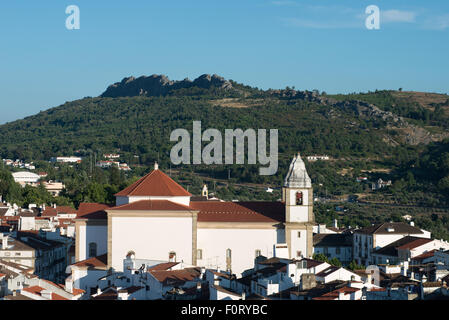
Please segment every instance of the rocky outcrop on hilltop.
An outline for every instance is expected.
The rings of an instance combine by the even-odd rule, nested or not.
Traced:
[[[226,90],[232,89],[232,83],[217,75],[204,74],[192,81],[187,78],[180,81],[176,81],[170,80],[166,75],[154,75],[148,76],[143,76],[136,78],[132,76],[124,78],[121,82],[114,83],[108,87],[101,97],[121,97],[144,96],[163,96],[171,93],[172,91],[180,89],[186,89],[195,87],[204,89],[215,88]]]

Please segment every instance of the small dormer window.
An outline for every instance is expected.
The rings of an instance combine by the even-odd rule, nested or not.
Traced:
[[[303,203],[303,193],[299,191],[300,192],[296,192],[296,205],[302,205]]]

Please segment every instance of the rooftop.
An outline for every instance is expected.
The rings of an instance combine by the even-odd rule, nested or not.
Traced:
[[[151,172],[140,179],[136,182],[131,185],[118,193],[114,196],[191,196],[191,194],[182,187],[166,174],[159,170],[156,169]]]

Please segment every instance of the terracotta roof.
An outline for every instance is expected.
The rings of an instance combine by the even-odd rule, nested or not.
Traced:
[[[77,214],[77,219],[107,219],[107,214],[105,210],[109,208],[111,208],[111,206],[105,204],[91,203],[81,203],[78,209]]]
[[[355,231],[356,233],[369,234],[423,234],[422,230],[416,227],[414,227],[406,223],[402,222],[394,222],[390,223],[384,223],[364,228]],[[387,230],[391,229],[391,231]]]
[[[73,266],[79,267],[96,268],[106,268],[107,266],[107,254],[104,254],[99,256],[90,258],[82,261],[80,261],[72,265]]]
[[[67,213],[76,213],[78,212],[74,209],[70,207],[66,206],[61,206],[56,208],[50,207],[46,207],[46,209],[42,212],[41,216],[44,217],[53,217],[58,215],[56,214],[62,213],[60,214]]]
[[[434,240],[423,238],[419,238],[414,240],[413,240],[403,245],[398,247],[398,249],[408,249],[410,250],[418,247],[433,241]],[[405,237],[408,238],[414,238],[412,237]]]
[[[188,281],[191,281],[199,277],[201,273],[200,268],[185,268],[187,269],[167,271],[157,270],[150,271],[150,274],[154,276],[157,280],[165,285],[177,285],[182,284]]]
[[[431,239],[421,238],[409,236],[406,236],[392,243],[373,252],[373,254],[376,254],[388,256],[394,256],[394,257],[398,256],[398,249],[411,249],[415,248],[432,241]]]
[[[179,264],[179,262],[168,262],[166,263],[161,263],[154,266],[150,267],[147,269],[148,271],[157,270],[168,270],[175,266]]]
[[[413,257],[412,260],[423,260],[427,258],[433,257],[436,251],[437,250],[433,250],[426,252],[420,255]]]
[[[156,211],[190,211],[195,210],[190,207],[177,203],[167,200],[142,200],[138,201],[111,208],[109,210],[129,210]]]
[[[191,202],[190,207],[200,211],[198,214],[198,222],[264,222],[277,223],[285,221],[285,204],[280,202],[227,202],[205,201],[201,201],[197,202]]]
[[[116,196],[190,196],[192,195],[167,175],[160,170],[154,170],[148,174],[137,181],[128,187],[116,194]]]
[[[91,298],[93,299],[91,300],[117,300],[118,295],[116,290],[115,290],[111,287],[103,291],[101,294]]]

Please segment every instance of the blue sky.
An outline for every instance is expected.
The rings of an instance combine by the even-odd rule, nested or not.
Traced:
[[[377,1],[317,0],[228,0],[156,1],[148,0],[118,1],[89,0],[51,1],[20,0],[0,3],[0,123],[15,120],[84,96],[98,96],[111,84],[131,75],[167,74],[172,80],[192,79],[204,73],[216,73],[230,79],[264,89],[294,86],[298,89],[319,89],[329,93],[365,91],[379,89],[398,89],[449,93],[449,0],[395,0]],[[365,26],[365,7],[376,4],[381,10],[380,30],[368,30]],[[80,10],[80,30],[66,30],[65,23],[67,16],[65,10],[68,5],[77,5]]]

